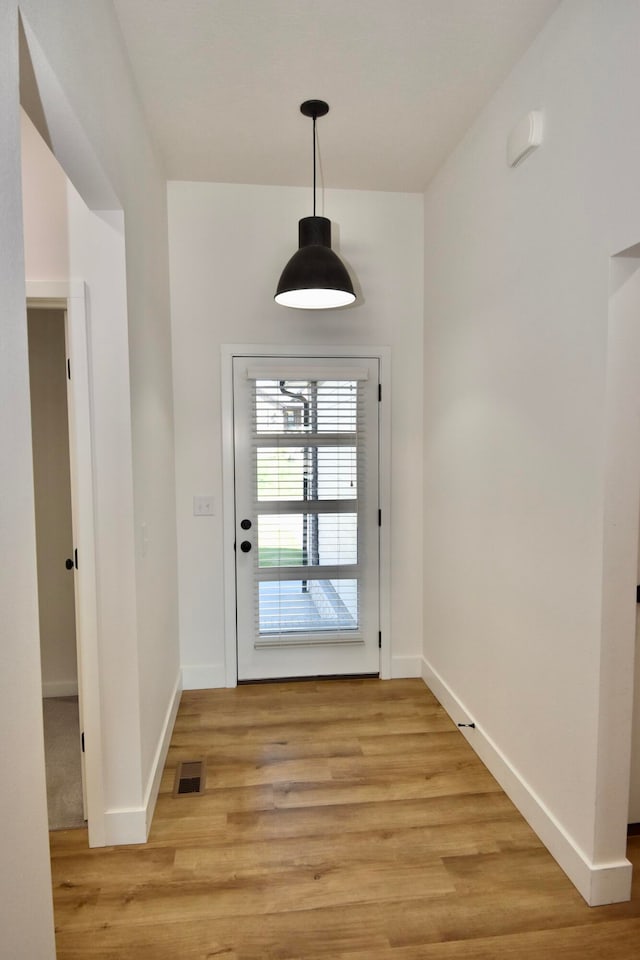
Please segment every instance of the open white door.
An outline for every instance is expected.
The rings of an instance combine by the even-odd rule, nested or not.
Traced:
[[[102,841],[102,823],[92,806],[102,793],[101,746],[99,739],[99,715],[100,703],[95,694],[98,683],[97,648],[97,609],[93,507],[93,478],[91,448],[91,418],[88,355],[84,306],[84,288],[82,284],[80,297],[68,299],[65,329],[68,360],[67,379],[72,515],[78,663],[78,682],[84,815],[88,821],[90,845],[99,845]],[[94,701],[88,711],[86,699],[88,690],[92,690]],[[90,771],[87,765],[87,748],[93,753]],[[92,803],[88,803],[88,787],[91,787]]]

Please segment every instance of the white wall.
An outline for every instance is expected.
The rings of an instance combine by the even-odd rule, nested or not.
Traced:
[[[89,210],[28,118],[23,115],[22,132],[25,264],[27,280],[65,280],[82,277],[88,289],[89,364],[91,379],[97,585],[99,620],[100,697],[102,770],[105,787],[104,805],[107,822],[118,816],[119,809],[142,807],[143,777],[141,768],[140,711],[136,633],[136,616],[131,419],[124,251],[124,240],[115,215],[110,218],[115,226]],[[116,840],[110,826],[106,827],[110,839]]]
[[[0,524],[3,552],[12,562],[3,564],[0,579],[0,607],[3,612],[3,640],[0,651],[0,754],[22,789],[0,791],[0,817],[3,853],[0,880],[0,922],[4,952],[17,960],[33,957],[53,960],[55,953],[48,844],[40,679],[35,534],[28,375],[28,365],[20,188],[20,134],[18,100],[17,5],[9,0],[0,0],[0,133],[0,249],[0,295],[2,299],[2,321],[0,329],[0,420],[2,456],[0,460]]]
[[[392,350],[392,465],[391,584],[393,667],[398,674],[418,668],[421,627],[420,580],[421,477],[422,307],[422,197],[351,191],[326,191],[325,212],[334,223],[334,246],[353,270],[363,290],[363,300],[355,309],[317,312],[290,310],[274,304],[273,296],[280,271],[297,246],[297,220],[310,212],[311,190],[295,188],[176,182],[169,184],[169,211],[179,565],[181,658],[185,685],[194,687],[224,684],[220,346],[225,343],[279,345],[390,345]],[[201,494],[215,496],[216,516],[194,519],[192,497]]]
[[[70,276],[67,180],[63,172],[26,113],[21,110],[21,158],[23,215],[26,270],[31,278],[68,280]]]
[[[128,346],[124,237],[115,217],[113,226],[91,211],[70,183],[68,187],[69,253],[71,277],[85,279],[88,293],[89,363],[91,372],[92,428],[97,591],[104,796],[108,842],[118,842],[117,823],[120,810],[142,806],[144,775],[141,758],[141,722],[142,700],[139,685],[139,665],[137,629],[138,599],[136,584],[133,483],[131,391]]]
[[[611,504],[619,492],[610,398],[615,369],[607,366],[612,330],[608,329],[610,256],[640,240],[640,130],[628,120],[635,110],[640,74],[635,39],[640,29],[640,3],[568,0],[558,10],[427,190],[425,201],[425,673],[447,696],[452,709],[477,721],[476,743],[512,781],[549,844],[591,903],[625,896],[630,872],[625,862],[624,806],[628,787],[632,598],[612,568],[616,557],[634,555],[637,521],[611,526]],[[517,169],[506,167],[505,142],[513,125],[532,108],[545,111],[545,144]],[[618,609],[627,632],[612,637]],[[630,338],[631,363],[639,364],[638,343]],[[626,423],[623,435],[637,439],[637,423]]]
[[[27,38],[53,150],[79,193],[93,210],[112,211],[98,217],[70,199],[70,270],[100,289],[102,300],[90,302],[92,347],[100,371],[96,415],[104,453],[115,443],[120,454],[109,470],[106,455],[101,458],[109,477],[99,509],[102,517],[118,517],[118,526],[104,524],[101,531],[110,551],[120,539],[121,562],[101,565],[112,599],[106,610],[104,655],[108,678],[118,675],[127,709],[114,713],[106,727],[129,751],[137,744],[136,801],[130,796],[133,784],[118,748],[111,751],[112,782],[121,784],[110,800],[115,825],[120,812],[126,821],[128,810],[147,807],[175,699],[178,677],[175,500],[165,184],[133,88],[112,4],[42,3],[23,4]],[[112,278],[126,272],[126,292]],[[114,299],[119,297],[121,307],[114,313]]]
[[[153,536],[145,557],[132,558],[136,601],[135,644],[120,667],[127,679],[133,675],[141,705],[132,736],[141,748],[133,791],[144,799],[149,790],[178,675],[175,521],[165,186],[133,87],[112,5],[106,0],[26,0],[20,3],[36,62],[43,110],[56,153],[78,190],[95,210],[121,208],[125,215],[128,264],[128,335],[131,371],[132,479],[136,524],[146,509],[153,511]],[[1,753],[23,789],[2,792],[3,854],[0,878],[3,948],[9,957],[49,960],[54,954],[44,781],[31,458],[20,171],[18,12],[17,0],[0,0],[0,176],[3,186],[0,196],[0,294],[3,306],[0,356],[2,404],[2,512],[3,550],[13,559],[2,570],[3,635],[0,704]]]
[[[121,210],[124,214],[127,283],[126,287],[134,518],[136,550],[135,561],[136,625],[143,794],[148,790],[157,756],[158,739],[165,725],[178,674],[175,501],[173,461],[173,425],[165,181],[137,99],[113,6],[105,0],[95,3],[31,0],[21,6],[54,154],[91,210]]]

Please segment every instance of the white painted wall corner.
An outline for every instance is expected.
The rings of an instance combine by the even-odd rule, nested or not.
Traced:
[[[422,679],[455,722],[476,722],[475,730],[460,730],[471,746],[588,904],[594,906],[630,900],[632,865],[625,859],[612,863],[594,863],[590,861],[492,739],[485,733],[454,692],[426,659],[422,657]]]
[[[131,808],[116,808],[105,811],[104,824],[104,838],[106,846],[113,846],[145,843],[147,838],[146,833],[146,819],[144,807]]]
[[[182,691],[181,674],[179,670],[175,683],[173,692],[170,701],[152,765],[145,794],[144,806],[145,814],[145,841],[149,833],[168,752],[178,710]]]
[[[391,679],[418,678],[422,676],[422,667],[423,661],[421,656],[392,656],[391,661]]]
[[[176,679],[173,692],[171,696],[149,776],[142,806],[138,807],[112,809],[105,812],[105,845],[120,845],[145,843],[148,837],[164,768],[182,692],[181,677],[179,673]]]
[[[228,685],[224,663],[213,663],[215,664],[187,665],[182,666],[182,688],[185,690],[190,690],[224,688]]]

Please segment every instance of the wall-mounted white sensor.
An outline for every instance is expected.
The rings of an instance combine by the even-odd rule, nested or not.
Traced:
[[[520,163],[534,150],[542,143],[543,135],[543,115],[541,111],[531,111],[518,122],[511,132],[507,142],[507,159],[509,166],[514,167]]]

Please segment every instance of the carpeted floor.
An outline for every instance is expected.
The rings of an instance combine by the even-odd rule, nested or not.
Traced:
[[[43,703],[45,742],[45,757],[49,826],[50,830],[68,829],[84,826],[82,796],[81,766],[79,736],[78,697],[44,698]]]

